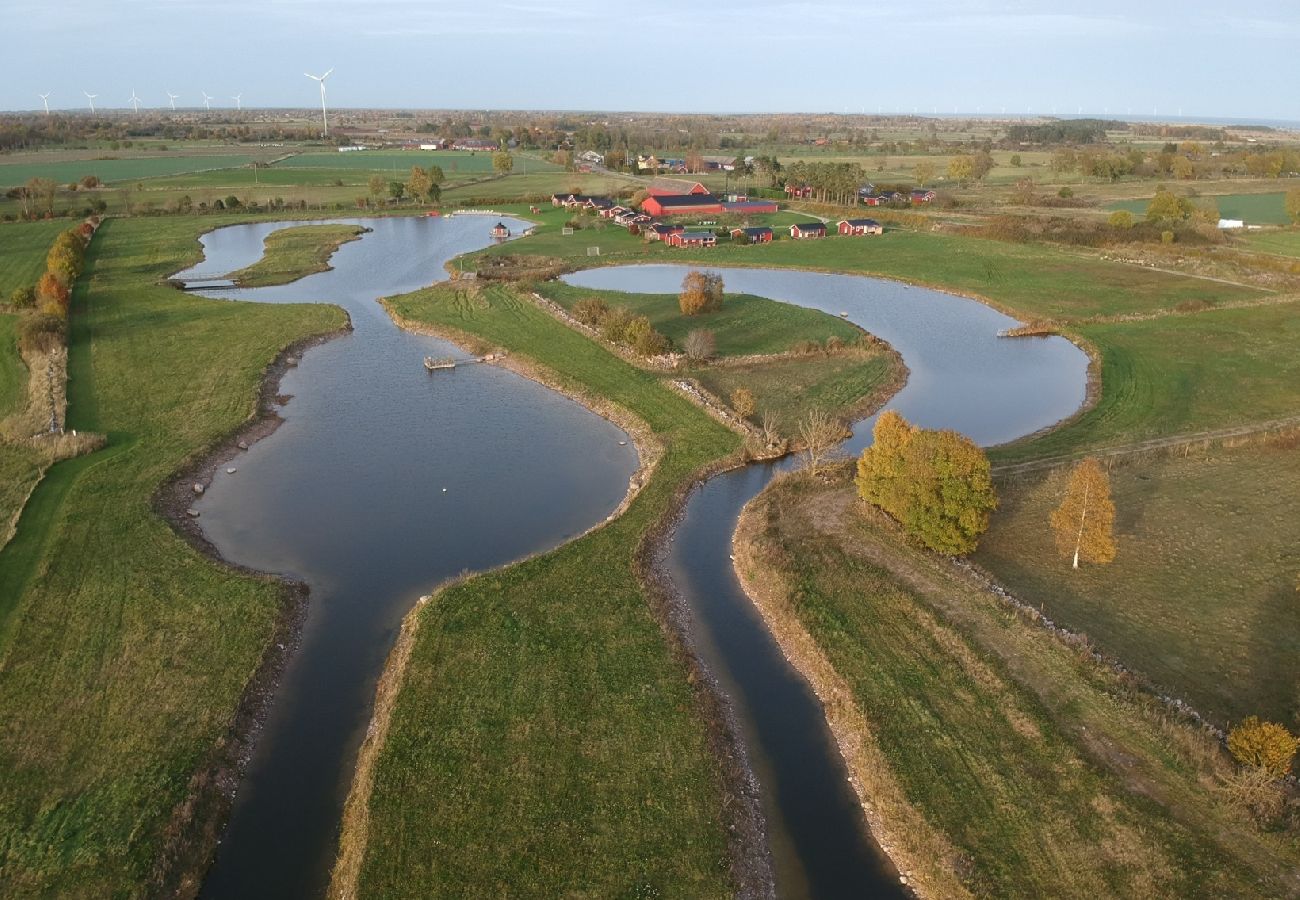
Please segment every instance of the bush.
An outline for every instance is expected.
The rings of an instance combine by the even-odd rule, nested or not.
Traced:
[[[1175,241],[1175,233],[1170,230],[1165,230],[1161,232],[1161,243],[1167,245],[1173,244]]]
[[[580,300],[573,307],[572,314],[579,322],[593,328],[599,328],[610,311],[610,306],[600,297],[588,297]]]
[[[1065,186],[1058,191],[1058,197],[1062,199],[1071,199],[1075,196],[1072,188]]]
[[[1127,210],[1116,210],[1110,216],[1107,223],[1113,228],[1123,230],[1127,230],[1132,228],[1134,224],[1134,217],[1132,213]]]
[[[600,323],[599,328],[602,337],[607,341],[620,344],[626,343],[626,330],[634,316],[627,309],[620,307],[614,307],[609,310]]]
[[[696,361],[703,361],[712,357],[716,351],[716,342],[713,332],[703,329],[695,329],[687,334],[682,348],[689,360]]]
[[[667,337],[653,328],[646,316],[635,316],[629,323],[624,332],[625,339],[629,346],[638,354],[645,357],[653,357],[668,353],[671,348],[671,343]]]
[[[65,321],[61,316],[45,314],[23,316],[19,327],[18,344],[22,355],[34,353],[46,353],[64,343],[66,331]]]
[[[30,286],[15,288],[9,297],[9,304],[16,309],[30,309],[36,306],[36,293],[34,288]]]
[[[738,387],[731,393],[730,402],[733,409],[740,418],[747,418],[753,415],[756,409],[756,402],[753,394],[748,388]]]
[[[1259,720],[1257,716],[1249,716],[1230,731],[1227,740],[1228,749],[1236,760],[1243,766],[1262,770],[1276,778],[1284,776],[1289,770],[1300,742],[1283,725]]]

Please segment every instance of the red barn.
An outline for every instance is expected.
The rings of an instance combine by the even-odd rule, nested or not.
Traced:
[[[685,194],[649,196],[642,204],[642,210],[647,214],[657,217],[677,215],[709,214],[722,214],[724,205],[711,194],[704,194]]]
[[[710,191],[701,183],[684,180],[655,178],[646,189],[648,196],[699,195],[709,195]]]

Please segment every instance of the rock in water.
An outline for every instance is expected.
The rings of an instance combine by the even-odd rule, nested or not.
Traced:
[[[204,486],[199,483],[194,483],[192,486],[193,492],[197,495],[201,495],[204,491]]]

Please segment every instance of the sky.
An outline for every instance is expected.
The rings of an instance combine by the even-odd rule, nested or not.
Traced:
[[[233,106],[237,92],[247,107],[306,107],[318,101],[318,87],[302,74],[336,69],[328,82],[330,106],[447,109],[544,109],[712,112],[1078,113],[1300,120],[1300,8],[1295,0],[1255,0],[1240,7],[1217,0],[1018,0],[917,0],[906,2],[763,0],[461,0],[0,0],[0,109],[37,109],[48,91],[51,108],[86,108],[83,90],[98,94],[98,108],[125,107],[133,89],[147,106],[164,106],[167,91],[179,94],[178,106],[198,106],[205,90],[215,106]]]

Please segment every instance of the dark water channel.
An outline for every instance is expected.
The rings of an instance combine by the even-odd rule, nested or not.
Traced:
[[[668,559],[671,576],[693,612],[694,635],[703,657],[733,701],[761,785],[780,897],[853,898],[902,896],[898,875],[873,842],[819,702],[806,682],[787,662],[736,579],[731,560],[731,540],[741,509],[780,472],[798,464],[797,460],[757,464],[714,477],[691,495]],[[1017,321],[977,302],[939,292],[871,278],[781,270],[721,269],[728,291],[751,293],[840,315],[893,344],[911,369],[907,385],[887,404],[918,425],[956,429],[985,445],[1006,442],[1052,424],[1076,411],[1085,399],[1088,358],[1063,337],[1002,339],[997,334]],[[656,265],[595,269],[566,277],[570,283],[594,288],[646,293],[676,293],[689,267]],[[844,451],[856,454],[869,443],[874,417],[858,423]]]
[[[299,647],[287,666],[202,895],[213,898],[318,897],[324,894],[354,760],[370,716],[375,685],[404,613],[435,583],[466,570],[485,570],[558,545],[604,519],[622,500],[638,459],[624,432],[569,399],[495,366],[469,365],[430,375],[421,365],[425,355],[467,357],[451,344],[398,330],[375,299],[441,280],[445,260],[487,244],[494,219],[466,216],[447,220],[412,218],[356,220],[374,230],[334,254],[333,269],[282,287],[213,291],[214,301],[330,302],[348,310],[355,332],[309,350],[282,381],[284,425],[222,469],[197,506],[205,535],[233,562],[302,579],[312,591]],[[206,275],[234,271],[260,258],[265,234],[296,222],[225,227],[203,237],[206,256],[191,272]]]

